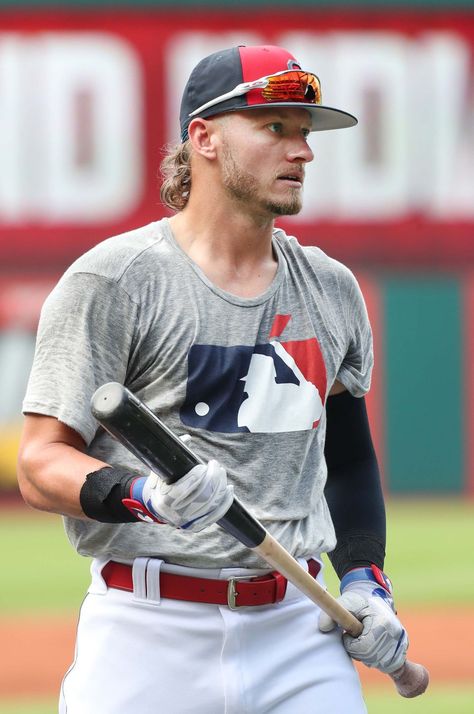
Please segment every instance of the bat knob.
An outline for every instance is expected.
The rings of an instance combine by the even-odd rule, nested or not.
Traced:
[[[110,415],[114,414],[119,407],[124,401],[124,386],[117,382],[110,382],[98,388],[94,394],[91,401],[91,409],[94,416],[99,420],[108,418]]]
[[[406,698],[414,698],[424,693],[428,687],[429,681],[429,674],[425,667],[418,663],[406,661],[404,665],[390,675],[394,681],[399,694]]]

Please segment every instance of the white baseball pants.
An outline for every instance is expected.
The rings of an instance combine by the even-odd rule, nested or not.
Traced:
[[[200,570],[167,565],[158,560],[136,559],[134,570],[134,594],[107,588],[99,572],[106,561],[92,561],[92,583],[81,609],[77,636],[75,660],[62,683],[59,708],[60,714],[229,714],[366,714],[358,675],[342,644],[339,631],[323,634],[318,629],[319,608],[289,583],[284,601],[273,605],[232,610],[225,606],[160,599],[158,589],[150,588],[150,572],[156,569],[157,583],[160,568],[199,577],[226,578],[244,575],[251,577],[263,572],[240,569]],[[142,560],[148,562],[148,599],[145,595],[144,569],[139,565]],[[321,571],[317,580],[323,584]]]

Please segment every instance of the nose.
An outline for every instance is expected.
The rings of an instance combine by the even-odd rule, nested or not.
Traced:
[[[314,154],[305,137],[301,136],[294,139],[289,147],[288,152],[288,160],[292,162],[301,162],[308,163],[314,160]]]

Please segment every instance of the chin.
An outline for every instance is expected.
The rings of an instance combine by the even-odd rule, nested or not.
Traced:
[[[268,210],[275,216],[296,215],[301,211],[302,207],[301,201],[292,201],[290,202],[269,202],[267,205]]]
[[[281,195],[272,199],[273,198],[268,198],[267,202],[267,206],[272,213],[276,216],[295,215],[299,213],[302,209],[302,196],[300,191],[290,190],[285,195]]]

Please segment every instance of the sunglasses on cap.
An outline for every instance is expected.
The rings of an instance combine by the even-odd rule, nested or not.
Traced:
[[[251,81],[238,84],[234,89],[207,102],[191,112],[188,117],[193,117],[215,105],[238,96],[243,95],[254,89],[262,89],[262,97],[267,102],[300,103],[318,105],[322,103],[321,85],[318,77],[311,73],[300,70],[286,70]]]

